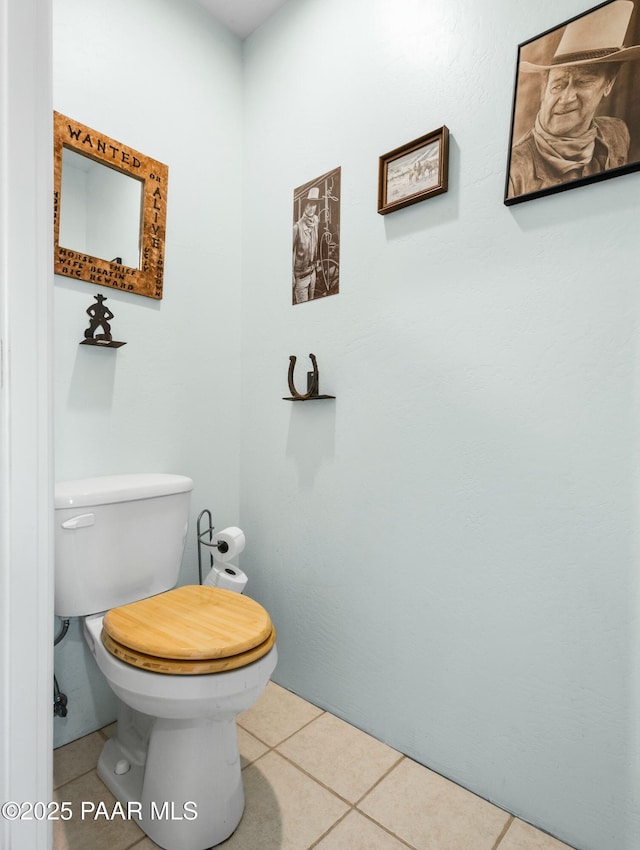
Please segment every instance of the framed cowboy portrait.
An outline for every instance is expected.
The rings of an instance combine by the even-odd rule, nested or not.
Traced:
[[[518,49],[504,204],[510,205],[640,170],[640,0],[610,0],[520,45]]]

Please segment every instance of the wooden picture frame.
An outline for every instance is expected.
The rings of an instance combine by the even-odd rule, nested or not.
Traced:
[[[445,125],[387,153],[379,157],[378,204],[378,213],[383,215],[448,191],[449,130]]]
[[[523,43],[518,47],[504,196],[504,204],[511,205],[640,170],[640,6],[623,0],[607,1]]]
[[[56,274],[156,299],[162,299],[163,289],[168,172],[167,166],[64,115],[54,111],[54,270]],[[107,258],[94,256],[79,246],[60,244],[60,224],[63,205],[62,186],[63,154],[65,150],[72,151],[93,162],[140,181],[139,194],[140,210],[133,225],[139,232],[132,235],[137,242],[138,262],[125,263],[117,256]],[[111,210],[99,208],[99,212],[107,217],[111,214]]]

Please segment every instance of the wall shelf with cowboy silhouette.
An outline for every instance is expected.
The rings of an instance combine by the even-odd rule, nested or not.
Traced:
[[[317,360],[314,354],[309,355],[313,365],[313,372],[307,372],[307,392],[303,395],[296,390],[293,374],[297,357],[292,354],[289,359],[288,383],[290,391],[293,394],[289,397],[283,397],[283,400],[292,401],[309,401],[327,399],[334,399],[337,397],[330,395],[319,395],[319,372],[317,364]]]
[[[118,348],[126,344],[125,342],[112,340],[110,321],[115,316],[104,303],[107,299],[104,295],[99,294],[94,297],[97,303],[92,305],[85,311],[90,318],[90,323],[88,328],[84,332],[84,340],[78,344],[83,345],[98,346],[104,348]],[[95,334],[98,328],[102,328],[102,333]]]
[[[126,342],[120,341],[111,341],[92,339],[85,339],[78,344],[83,345],[97,346],[103,348],[117,348],[121,347],[126,344]]]

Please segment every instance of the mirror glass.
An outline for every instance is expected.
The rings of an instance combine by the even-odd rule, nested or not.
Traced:
[[[62,165],[59,244],[69,249],[133,268],[140,269],[140,241],[143,181],[74,151],[64,146],[62,157]]]

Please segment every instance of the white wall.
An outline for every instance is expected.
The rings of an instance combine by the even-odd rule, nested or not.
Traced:
[[[268,607],[279,631],[277,681],[582,850],[635,850],[640,844],[638,754],[637,528],[638,262],[638,173],[507,209],[502,202],[517,44],[584,10],[576,0],[432,2],[428,0],[295,0],[248,40],[245,47],[245,154],[241,522],[254,550],[242,561],[254,595]],[[341,294],[323,301],[290,306],[292,189],[339,165],[342,169]],[[378,156],[445,123],[452,132],[449,193],[382,218],[376,212]],[[318,355],[322,391],[337,395],[336,402],[286,403],[288,355],[300,357],[300,382],[309,351]]]
[[[169,165],[166,260],[162,302],[56,276],[55,283],[55,470],[57,480],[128,471],[162,471],[186,474],[194,479],[191,528],[181,581],[196,581],[195,517],[205,506],[212,510],[216,528],[239,522],[240,249],[242,90],[241,44],[191,0],[116,0],[107,4],[77,0],[54,0],[54,109]],[[56,651],[56,669],[60,686],[69,698],[69,716],[55,721],[55,744],[60,744],[113,719],[114,701],[83,644],[77,621]],[[89,321],[85,311],[101,291],[115,316],[111,323],[113,338],[128,343],[117,351],[78,346]]]

